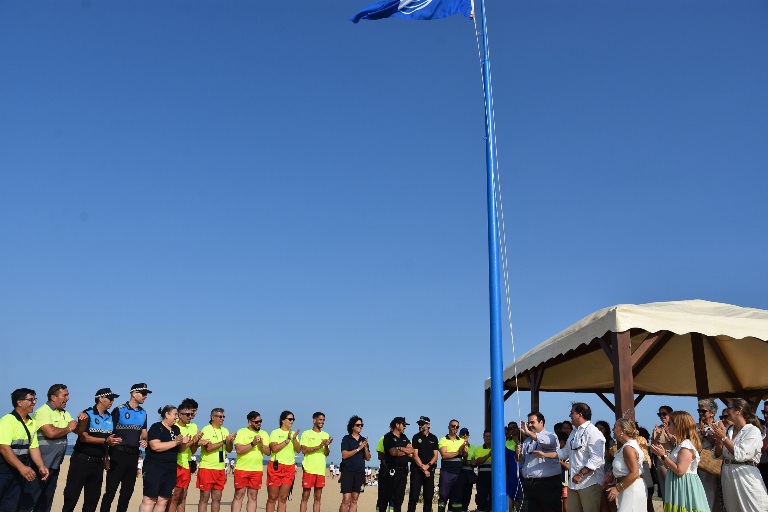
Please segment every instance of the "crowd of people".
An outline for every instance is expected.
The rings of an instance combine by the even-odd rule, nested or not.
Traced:
[[[183,512],[194,469],[199,493],[198,512],[218,512],[228,473],[232,473],[235,491],[230,510],[256,512],[259,491],[266,471],[267,512],[285,512],[296,474],[296,454],[303,454],[299,512],[306,512],[313,497],[312,512],[320,512],[328,457],[333,439],[323,430],[326,415],[316,411],[311,430],[294,430],[295,415],[284,410],[274,431],[262,430],[262,416],[254,410],[247,414],[247,426],[231,433],[224,425],[224,409],[212,408],[208,423],[200,430],[194,422],[199,407],[191,398],[158,409],[159,420],[148,427],[147,411],[141,406],[151,392],[144,382],[131,386],[128,401],[113,408],[117,395],[108,387],[96,391],[93,406],[73,417],[65,410],[70,394],[63,383],[49,387],[46,403],[36,410],[37,394],[29,388],[16,389],[11,396],[13,411],[0,419],[0,512],[50,512],[69,433],[77,434],[63,493],[63,511],[72,512],[82,497],[83,512],[109,512],[116,497],[116,511],[126,512],[139,474],[143,479],[142,512]],[[616,420],[612,428],[605,421],[592,422],[592,411],[587,403],[573,402],[568,420],[556,424],[548,432],[544,415],[534,410],[525,421],[508,423],[505,442],[506,488],[509,510],[568,512],[650,512],[656,484],[666,511],[767,512],[768,446],[764,423],[756,416],[756,404],[733,397],[718,420],[715,400],[698,400],[698,422],[689,413],[662,406],[658,413],[660,421],[651,434],[626,417]],[[375,448],[379,464],[377,510],[401,512],[409,482],[407,511],[431,512],[437,492],[437,512],[467,512],[474,493],[477,512],[490,512],[492,491],[491,433],[485,430],[482,445],[471,445],[469,431],[452,418],[442,438],[432,433],[430,417],[420,416],[412,440],[405,433],[408,423],[404,417],[395,417]],[[357,512],[359,495],[371,481],[372,452],[359,415],[350,417],[340,448],[339,483],[342,499],[339,512]],[[761,413],[768,417],[768,401]],[[270,459],[264,471],[264,457]],[[194,455],[200,449],[199,463]]]

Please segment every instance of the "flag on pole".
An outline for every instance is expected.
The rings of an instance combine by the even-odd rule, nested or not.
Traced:
[[[357,24],[361,19],[377,20],[392,17],[400,17],[415,20],[426,20],[439,19],[458,14],[462,14],[468,18],[472,18],[472,0],[383,0],[369,6],[349,19]]]

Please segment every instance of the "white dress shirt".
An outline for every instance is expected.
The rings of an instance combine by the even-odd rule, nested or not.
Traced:
[[[605,437],[590,421],[586,421],[572,431],[564,447],[558,450],[558,455],[562,460],[569,459],[570,463],[570,478],[568,482],[568,488],[579,490],[595,485],[601,485],[604,478]],[[573,483],[572,478],[585,467],[591,470],[587,475],[582,477],[578,484]]]

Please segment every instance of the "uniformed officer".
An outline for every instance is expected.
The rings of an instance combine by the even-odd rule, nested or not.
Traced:
[[[119,395],[112,393],[111,388],[102,388],[97,391],[95,397],[95,405],[91,408],[87,409],[78,415],[78,425],[74,431],[78,435],[78,439],[74,447],[67,476],[64,494],[63,512],[73,512],[81,493],[84,489],[83,512],[95,512],[99,502],[108,447],[119,444],[122,440],[113,434],[113,423],[109,409]]]
[[[34,420],[30,417],[36,402],[35,390],[26,388],[15,389],[11,396],[13,411],[0,419],[0,483],[0,512],[15,512],[23,489],[27,482],[33,481],[37,476],[36,472],[31,466],[32,461],[37,467],[42,479],[47,479],[49,475],[48,469],[44,464],[40,453],[36,436],[36,426]]]
[[[438,457],[438,438],[430,432],[430,418],[422,415],[417,422],[419,426],[419,432],[413,436],[412,443],[414,449],[413,460],[411,464],[408,512],[415,512],[419,496],[423,488],[423,512],[431,512],[435,486],[434,478],[436,465]]]
[[[117,512],[126,512],[135,486],[140,447],[146,448],[147,442],[147,413],[141,406],[151,392],[145,383],[137,383],[130,388],[130,400],[111,411],[115,435],[122,439],[120,443],[110,447],[109,453],[110,459],[110,467],[107,472],[106,487],[100,508],[100,512],[110,512],[111,506],[119,486],[120,494],[116,508]]]
[[[388,481],[389,492],[388,501],[392,506],[394,512],[400,512],[402,504],[404,500],[407,477],[408,465],[409,457],[413,455],[414,450],[408,438],[404,432],[408,424],[404,417],[395,417],[390,424],[392,431],[386,434],[383,441],[384,447],[385,459],[388,470],[389,482]]]

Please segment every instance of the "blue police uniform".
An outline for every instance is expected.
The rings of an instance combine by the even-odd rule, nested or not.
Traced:
[[[126,512],[135,486],[137,472],[138,458],[140,453],[139,446],[142,430],[147,430],[147,415],[145,410],[140,406],[133,410],[127,402],[112,410],[112,418],[114,425],[114,434],[122,439],[121,443],[110,448],[110,467],[107,473],[106,486],[100,508],[101,512],[110,512],[111,506],[119,486],[120,494],[116,508],[117,512]]]
[[[63,512],[73,512],[77,504],[81,491],[84,491],[83,512],[95,512],[99,501],[103,479],[104,467],[104,459],[107,454],[106,438],[113,434],[113,422],[112,417],[108,411],[101,416],[95,408],[90,408],[84,411],[88,416],[88,427],[86,431],[90,436],[105,439],[105,445],[87,443],[78,438],[72,454],[64,492]]]

